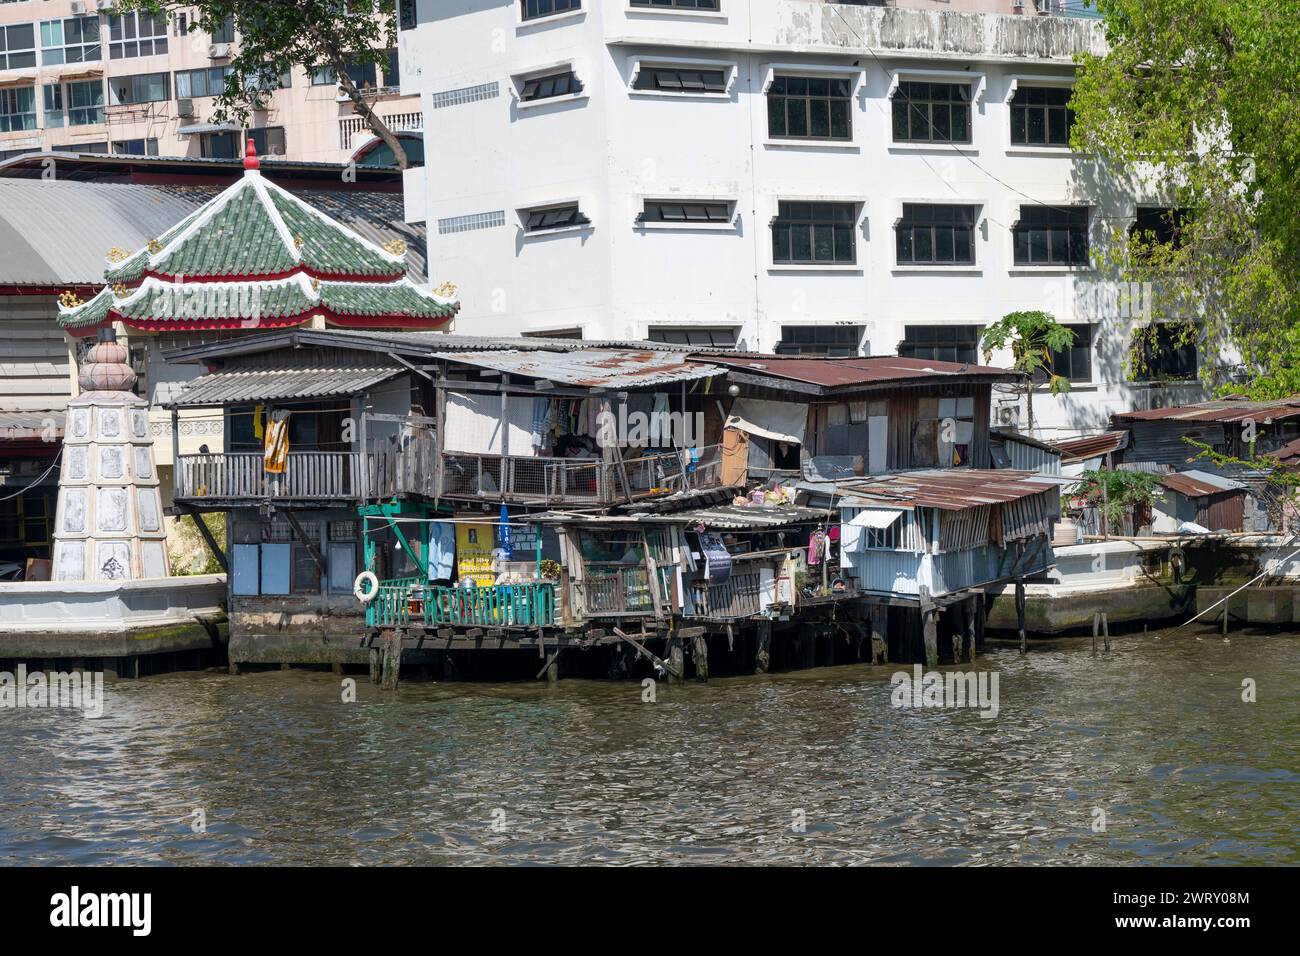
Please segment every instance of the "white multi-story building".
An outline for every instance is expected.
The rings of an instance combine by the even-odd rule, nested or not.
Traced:
[[[213,34],[195,30],[197,11],[182,8],[157,16],[141,11],[120,12],[116,0],[0,0],[0,160],[27,152],[44,150],[229,159],[243,154],[242,138],[253,138],[260,152],[302,161],[340,162],[375,149],[371,161],[392,160],[342,93],[332,71],[294,70],[265,80],[265,97],[244,125],[213,121],[214,97],[224,89],[240,39],[232,21]],[[396,50],[386,66],[357,63],[348,72],[393,130],[419,131],[423,124],[417,101],[400,95]],[[412,152],[419,154],[418,133],[412,132]]]
[[[425,168],[406,173],[408,219],[428,221],[430,261],[463,288],[458,332],[571,335],[594,339],[649,339],[790,353],[887,354],[980,361],[980,330],[1011,311],[1046,309],[1077,332],[1076,345],[1055,364],[1074,384],[1061,400],[1041,394],[1034,403],[1036,423],[1046,438],[1097,428],[1116,410],[1195,399],[1191,350],[1163,349],[1148,382],[1129,382],[1126,362],[1133,329],[1153,321],[1142,298],[1103,280],[1094,251],[1111,230],[1152,215],[1159,197],[1143,197],[1067,145],[1074,54],[1104,51],[1104,36],[1094,19],[1030,15],[1034,5],[968,0],[965,13],[925,0],[915,9],[797,0],[418,0],[414,24],[401,32],[403,92],[419,94],[431,130]],[[999,420],[1010,424],[1024,411],[1006,394]]]

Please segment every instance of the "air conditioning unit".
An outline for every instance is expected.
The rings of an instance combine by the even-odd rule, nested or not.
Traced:
[[[231,54],[231,43],[213,43],[209,46],[208,55],[209,59],[219,59],[228,58]]]
[[[995,410],[995,422],[998,427],[1019,428],[1020,422],[1020,406],[1015,403],[1000,403]]]
[[[118,0],[97,0],[97,9],[101,12],[113,12],[117,10],[118,6]]]
[[[87,11],[87,3],[80,0],[74,0],[70,5],[70,11],[73,16],[84,15]]]
[[[177,99],[177,112],[179,117],[186,118],[192,118],[196,116],[196,113],[193,100],[189,98]]]

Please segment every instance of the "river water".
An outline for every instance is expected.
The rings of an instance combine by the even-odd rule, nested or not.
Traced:
[[[109,684],[105,716],[92,720],[68,711],[0,710],[0,864],[351,864],[524,863],[1255,864],[1300,862],[1300,635],[1241,632],[1225,645],[1212,630],[1118,637],[1110,654],[1093,658],[1090,639],[1057,641],[1020,655],[995,647],[975,667],[999,672],[999,715],[985,720],[973,709],[893,709],[889,667],[848,666],[657,689],[655,702],[644,702],[641,684],[594,682],[459,684],[407,682],[393,695],[357,678],[357,702],[343,703],[340,678],[326,673],[182,674]],[[1245,679],[1256,682],[1256,703],[1242,702]]]

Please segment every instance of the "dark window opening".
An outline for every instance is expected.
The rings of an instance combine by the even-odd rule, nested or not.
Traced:
[[[657,327],[648,329],[648,339],[653,342],[704,348],[735,349],[737,342],[736,328]]]
[[[650,67],[640,69],[634,85],[635,90],[688,94],[721,93],[726,92],[726,72],[720,69],[683,69]]]
[[[773,242],[773,261],[777,264],[855,264],[856,253],[854,232],[858,208],[852,203],[781,201],[778,206],[778,217],[772,222]]]
[[[1187,219],[1186,210],[1170,207],[1138,208],[1134,224],[1130,229],[1130,237],[1147,249],[1153,246],[1168,246],[1176,250],[1182,247],[1182,231]]]
[[[1066,88],[1019,86],[1011,101],[1011,143],[1019,145],[1039,145],[1068,146],[1070,133],[1074,120],[1074,112],[1068,105],[1073,90]]]
[[[732,217],[731,204],[727,202],[675,202],[645,201],[643,212],[638,217],[639,222],[685,223],[729,223]]]
[[[1089,262],[1088,207],[1071,207],[1021,206],[1019,221],[1014,225],[1014,264],[1021,265],[1061,264],[1066,265],[1085,265]]]
[[[775,78],[767,94],[769,129],[769,135],[774,138],[848,140],[852,139],[851,116],[852,82],[846,78],[790,77],[780,76]]]
[[[900,82],[892,101],[893,139],[899,142],[938,142],[969,143],[971,138],[971,85],[964,83],[905,82]]]
[[[522,19],[527,20],[564,12],[581,10],[581,0],[521,0]]]
[[[1198,351],[1195,341],[1189,341],[1188,328],[1180,323],[1161,323],[1138,332],[1134,347],[1137,353],[1134,364],[1135,377],[1137,381],[1189,380],[1196,377],[1198,368]]]
[[[916,264],[974,264],[974,241],[975,207],[964,205],[940,205],[904,204],[903,216],[896,229],[897,261],[899,265]]]
[[[899,345],[899,356],[928,360],[976,364],[981,327],[976,325],[906,325],[904,339]]]
[[[520,100],[528,102],[581,93],[583,88],[581,83],[572,71],[564,72],[525,80],[520,96]]]
[[[1035,383],[1045,384],[1051,375],[1059,375],[1071,382],[1090,382],[1092,377],[1091,367],[1092,329],[1091,325],[1069,325],[1068,328],[1075,333],[1074,342],[1062,350],[1053,350],[1047,366],[1035,374]]]
[[[709,10],[715,11],[719,9],[719,0],[630,0],[631,7],[688,9]]]
[[[859,354],[864,328],[860,326],[787,326],[782,326],[781,338],[775,349],[776,354],[830,357],[853,357]]]
[[[578,204],[541,209],[528,210],[525,219],[525,232],[535,232],[574,226],[586,225],[590,223],[590,219],[581,213]]]

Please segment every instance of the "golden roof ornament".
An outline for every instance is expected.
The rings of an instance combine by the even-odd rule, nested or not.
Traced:
[[[313,277],[311,280],[311,286],[313,291],[318,291],[320,286],[320,282],[319,278]]]
[[[119,283],[112,285],[112,291],[115,297],[119,299],[127,297],[128,291],[124,283]]]
[[[126,260],[130,258],[132,254],[127,250],[114,246],[106,254],[107,261],[114,263],[118,263]]]
[[[395,256],[402,256],[406,254],[407,248],[405,241],[399,238],[395,238],[384,243],[383,247],[386,251]]]
[[[301,235],[296,235],[293,240],[294,244],[296,250],[301,251],[304,245],[304,241]]]
[[[458,290],[458,286],[454,283],[449,281],[445,281],[434,289],[434,294],[441,298],[448,299],[454,298]]]
[[[150,239],[147,244],[147,249],[152,254],[156,254],[162,250],[163,246],[157,239]]]
[[[58,298],[60,305],[69,310],[78,308],[84,304],[74,291],[70,290],[65,290]]]

